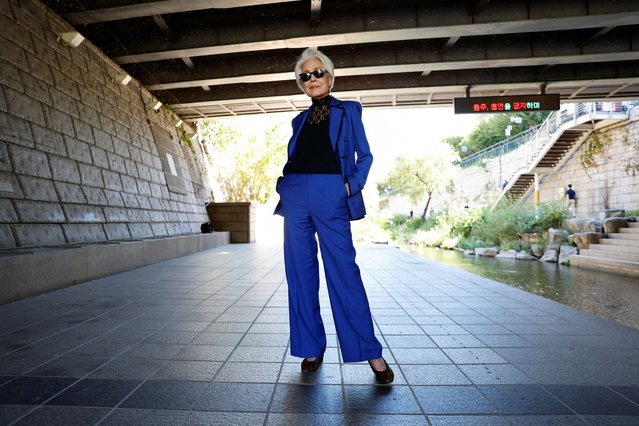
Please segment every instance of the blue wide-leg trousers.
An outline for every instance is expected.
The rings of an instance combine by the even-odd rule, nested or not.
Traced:
[[[335,174],[287,174],[278,186],[284,215],[284,247],[285,265],[288,289],[291,341],[291,355],[306,358],[321,356],[326,348],[326,335],[320,312],[319,293],[319,270],[317,236],[319,241],[328,291],[337,334],[344,362],[355,362],[381,358],[382,347],[375,336],[369,305],[358,267],[355,260],[356,254],[353,244],[346,201],[347,193],[342,176]]]

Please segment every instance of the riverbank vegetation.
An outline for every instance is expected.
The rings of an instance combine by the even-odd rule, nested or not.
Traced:
[[[570,214],[562,202],[542,203],[537,209],[532,204],[511,204],[505,201],[492,210],[489,206],[473,208],[450,207],[445,211],[431,214],[425,219],[408,217],[404,215],[397,215],[382,221],[382,226],[393,240],[410,244],[433,247],[473,249],[477,247],[494,246],[503,249],[528,250],[532,242],[540,242],[545,232],[552,228],[560,228],[563,222]]]

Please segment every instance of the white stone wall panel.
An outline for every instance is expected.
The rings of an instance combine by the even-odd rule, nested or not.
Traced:
[[[107,237],[101,224],[64,224],[62,227],[67,239],[68,243],[89,243],[107,240]]]
[[[16,212],[10,199],[0,199],[0,223],[18,223],[18,217]]]
[[[107,236],[108,240],[118,240],[127,239],[131,237],[127,226],[125,223],[108,223],[104,225],[104,229]]]
[[[79,163],[78,165],[82,181],[82,184],[97,187],[104,187],[104,183],[102,177],[101,169],[97,167],[87,164]]]
[[[98,188],[87,186],[83,186],[82,189],[86,197],[88,203],[94,205],[99,205],[104,206],[108,204],[103,188]]]
[[[66,240],[61,228],[60,225],[55,224],[20,224],[14,226],[18,246],[23,247],[49,245],[54,245],[65,244]]]
[[[118,191],[104,190],[104,193],[107,199],[108,205],[111,206],[122,207],[124,206],[124,202],[122,199],[121,193]]]
[[[7,248],[15,248],[17,245],[11,227],[7,224],[0,224],[0,247]]]
[[[51,178],[52,174],[48,163],[46,154],[42,152],[31,149],[21,147],[16,145],[11,145],[9,151],[10,155],[13,159],[14,169],[14,173],[47,178]]]
[[[21,223],[62,223],[66,221],[64,213],[60,205],[51,203],[26,200],[15,200],[15,205],[18,216]]]
[[[59,196],[60,201],[64,203],[74,203],[83,204],[87,203],[87,199],[82,191],[81,186],[74,184],[62,182],[54,182],[55,187],[57,192]]]
[[[58,195],[51,180],[19,175],[17,177],[22,190],[23,196],[31,200],[40,201],[47,201],[58,202]]]

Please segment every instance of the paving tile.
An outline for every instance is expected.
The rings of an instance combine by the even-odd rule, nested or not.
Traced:
[[[202,411],[246,412],[266,412],[274,391],[275,385],[271,384],[245,383],[214,383],[207,386],[193,407],[193,410]]]
[[[17,377],[0,388],[0,405],[34,405],[41,404],[73,383],[78,379],[71,378],[30,377],[29,377]]]
[[[400,348],[393,350],[393,354],[398,363],[403,364],[450,364],[451,360],[447,357],[443,351],[439,349],[429,348],[421,348],[417,349],[409,348]]]
[[[639,386],[611,386],[611,389],[620,394],[634,403],[639,405]]]
[[[501,414],[572,414],[572,411],[539,386],[523,384],[525,385],[509,385],[499,386],[483,385],[477,387],[481,392],[497,409]]]
[[[408,383],[412,385],[463,385],[472,383],[456,365],[401,365],[401,369]]]
[[[89,375],[90,378],[117,379],[130,380],[145,379],[154,373],[166,361],[162,360],[158,360],[130,357],[122,355],[105,364],[97,370]]]
[[[571,385],[549,385],[544,387],[552,394],[569,407],[579,414],[592,415],[623,415],[638,416],[639,420],[639,405],[632,402],[615,392],[611,389],[603,386]]]
[[[342,396],[342,387],[334,385],[307,385],[285,384],[278,384],[276,388],[270,410],[272,412],[279,413],[300,413],[337,414],[344,413],[344,404]]]
[[[114,407],[138,386],[141,384],[141,381],[127,380],[111,380],[85,379],[78,382],[55,397],[46,403],[49,405],[74,406],[108,407]]]
[[[436,414],[484,414],[497,413],[496,407],[474,386],[414,386],[413,389],[416,397],[424,411],[427,415]]]
[[[222,362],[204,361],[190,361],[168,360],[149,378],[153,380],[176,380],[199,381],[210,381],[220,369]]]
[[[503,363],[507,363],[507,361],[490,348],[444,348],[443,351],[455,364],[482,364]]]
[[[391,386],[344,386],[345,393],[346,411],[349,413],[354,413],[367,414],[371,413],[386,414],[421,414],[421,410],[411,391],[408,387],[395,385]]]
[[[143,343],[154,343],[177,344],[186,344],[191,343],[196,336],[198,336],[198,332],[188,331],[169,331],[161,330],[154,333],[144,340]]]
[[[189,381],[147,381],[140,386],[136,391],[119,405],[123,408],[131,408],[181,410],[189,410],[200,398],[209,385],[208,383]]]
[[[432,426],[505,426],[510,425],[505,418],[500,416],[490,415],[464,416],[462,415],[429,415],[428,418]]]
[[[38,406],[34,405],[2,405],[0,408],[0,424],[7,425],[11,424],[14,421],[23,416]]]
[[[329,426],[342,425],[346,424],[346,416],[342,414],[318,414],[290,413],[270,413],[265,426],[279,426],[283,425],[290,426],[306,426],[310,425],[317,426]]]
[[[15,424],[23,426],[30,425],[64,426],[79,425],[77,426],[95,424],[101,419],[108,414],[109,409],[92,407],[56,407],[46,406],[37,409],[28,415]]]
[[[388,425],[399,426],[423,426],[428,425],[425,415],[391,414],[348,414],[348,425],[375,426],[384,426]]]
[[[439,335],[454,335],[471,334],[470,332],[461,326],[456,324],[438,324],[434,325],[420,325],[420,327],[428,336]]]
[[[51,361],[25,373],[29,375],[42,376],[67,377],[82,377],[110,361],[112,358],[85,356],[63,356],[54,359]]]
[[[259,347],[276,346],[282,346],[287,347],[289,340],[289,333],[247,333],[241,341],[240,346],[254,346]]]
[[[179,360],[206,361],[226,361],[228,358],[235,348],[234,346],[222,346],[200,345],[189,345],[174,355],[172,359]]]
[[[224,412],[192,411],[189,415],[185,424],[191,426],[227,426],[231,425],[236,426],[251,426],[264,424],[266,413],[246,413],[236,412],[230,413]]]
[[[20,375],[52,360],[55,356],[29,356],[10,354],[1,358],[0,367],[0,374],[7,375]]]
[[[510,415],[504,417],[511,425],[524,426],[537,426],[541,425],[548,426],[580,426],[601,425],[602,423],[593,422],[591,423],[587,422],[584,417],[575,415],[534,415],[522,416]],[[621,423],[615,423],[613,424],[621,425]]]
[[[70,356],[91,356],[114,357],[128,350],[134,344],[124,342],[102,341],[99,340],[95,341],[90,341],[67,353]]]
[[[432,338],[428,336],[424,335],[388,335],[383,338],[389,346],[395,348],[434,348],[437,346]]]
[[[110,413],[99,425],[118,426],[126,425],[147,426],[164,426],[187,425],[190,415],[190,411],[176,410],[126,409],[118,408]]]
[[[306,372],[302,373],[300,365],[296,363],[284,363],[278,379],[278,383],[303,384],[342,384],[342,377],[340,365],[334,364],[323,363],[319,370],[315,372]]]
[[[403,324],[399,325],[395,324],[379,324],[378,326],[382,334],[387,335],[415,335],[424,334],[423,330],[418,325],[414,324]]]
[[[506,347],[510,348],[523,347],[532,347],[537,346],[520,336],[511,334],[505,335],[486,335],[481,334],[473,336],[481,341],[487,346],[495,348],[498,347]]]
[[[481,364],[479,365],[471,364],[465,365],[458,365],[458,367],[475,385],[484,384],[531,384],[536,382],[534,380],[510,364]]]
[[[528,376],[532,378],[539,384],[600,384],[600,382],[591,372],[587,366],[570,364],[564,362],[560,363],[558,362],[554,364],[539,364],[517,363],[516,367]]]
[[[231,362],[282,362],[286,351],[286,346],[275,347],[265,346],[267,347],[244,346],[238,346],[232,353],[228,360]]]
[[[474,336],[470,335],[435,335],[430,338],[435,342],[438,347],[443,348],[474,348],[485,347],[486,345]]]
[[[256,362],[252,363],[246,362],[227,362],[222,367],[213,380],[217,382],[234,382],[257,383],[275,383],[278,377],[279,371],[281,367],[281,363]]]
[[[622,416],[616,415],[600,416],[596,416],[586,415],[588,416],[583,416],[584,420],[590,425],[605,426],[636,426],[638,422],[637,416]]]

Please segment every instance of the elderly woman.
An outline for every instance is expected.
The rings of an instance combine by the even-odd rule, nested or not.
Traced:
[[[365,214],[362,192],[373,159],[366,137],[361,117],[362,109],[359,103],[334,99],[330,94],[335,78],[333,62],[320,51],[309,48],[303,52],[295,67],[296,83],[312,101],[311,107],[297,116],[292,122],[293,134],[288,146],[288,160],[276,186],[281,199],[274,213],[284,215],[284,252],[289,301],[291,355],[305,359],[301,364],[302,372],[316,371],[321,366],[326,345],[326,335],[320,312],[319,294],[319,270],[316,235],[319,240],[328,290],[337,334],[344,362],[368,361],[379,384],[387,384],[393,381],[395,375],[382,356],[382,347],[375,335],[368,301],[356,261],[349,220],[361,219]]]

